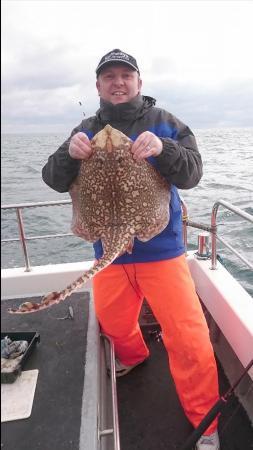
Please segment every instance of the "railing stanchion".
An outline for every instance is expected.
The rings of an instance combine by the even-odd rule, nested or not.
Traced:
[[[212,249],[211,254],[211,270],[216,270],[217,266],[217,227],[216,220],[219,204],[217,203],[215,203],[212,210],[211,221],[212,232],[211,235],[211,245]]]
[[[21,208],[16,208],[16,211],[18,223],[19,232],[20,236],[20,240],[23,250],[25,261],[25,271],[30,273],[31,269],[28,254],[28,250],[27,250],[25,234],[24,230],[23,221],[22,217]]]
[[[182,217],[183,225],[183,240],[185,248],[185,254],[187,257],[188,243],[187,229],[188,215],[187,206],[185,202],[181,196]]]

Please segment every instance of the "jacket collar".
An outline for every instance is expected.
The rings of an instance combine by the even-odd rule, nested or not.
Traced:
[[[103,123],[114,122],[123,122],[136,119],[144,115],[147,109],[149,109],[156,101],[150,97],[145,97],[141,95],[137,95],[137,96],[127,103],[123,103],[115,105],[109,102],[102,99],[100,101],[100,107],[96,114],[97,118]],[[154,102],[147,101],[147,99],[152,99]]]

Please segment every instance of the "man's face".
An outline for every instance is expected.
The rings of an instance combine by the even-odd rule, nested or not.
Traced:
[[[99,75],[96,84],[97,89],[99,94],[101,98],[114,104],[124,103],[129,101],[135,97],[140,93],[142,82],[140,78],[138,73],[130,68],[126,65],[122,64],[116,64],[106,67]]]

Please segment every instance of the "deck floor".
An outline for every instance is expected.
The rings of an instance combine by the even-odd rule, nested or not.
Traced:
[[[145,333],[145,338],[150,351],[150,357],[144,364],[137,367],[125,377],[118,378],[117,387],[119,406],[119,418],[121,434],[121,450],[179,450],[193,429],[185,416],[177,396],[172,378],[168,370],[167,355],[163,344],[154,340],[149,334]],[[253,429],[247,416],[234,395],[232,397],[219,421],[219,432],[221,444],[221,450],[253,450]],[[223,395],[228,389],[229,384],[218,362],[220,391]]]
[[[88,321],[88,293],[79,293],[57,306],[36,314],[26,315],[9,315],[6,307],[20,304],[24,300],[6,301],[1,302],[2,318],[2,332],[25,331],[39,331],[41,341],[26,364],[25,369],[39,368],[39,373],[32,413],[29,419],[3,423],[1,445],[2,450],[79,450],[79,442],[86,345],[86,337]],[[167,356],[162,343],[155,340],[145,331],[144,335],[151,352],[149,360],[124,377],[117,379],[121,450],[178,450],[191,432],[192,428],[186,418],[178,400],[173,381],[168,371]],[[247,417],[234,396],[220,419],[219,427],[221,443],[221,450],[253,450],[253,430]],[[228,390],[228,383],[221,368],[219,374],[221,394]],[[74,320],[57,320],[67,315],[69,304],[74,308]]]
[[[73,294],[71,298],[54,307],[34,314],[22,315],[11,315],[7,313],[7,307],[20,304],[25,300],[5,301],[1,302],[2,322],[1,332],[36,331],[40,333],[40,341],[25,365],[25,370],[38,368],[39,372],[31,416],[27,419],[1,423],[1,450],[78,450],[81,419],[81,407],[83,387],[89,302],[87,300],[88,293]],[[61,320],[57,319],[67,315],[69,304],[73,307],[74,319]]]

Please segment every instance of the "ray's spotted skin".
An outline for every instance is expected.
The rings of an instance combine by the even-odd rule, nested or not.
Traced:
[[[91,142],[93,153],[89,160],[81,162],[79,174],[70,189],[73,207],[72,232],[90,243],[101,239],[103,248],[103,256],[95,263],[93,267],[85,272],[76,280],[60,292],[53,292],[44,297],[40,303],[26,302],[20,305],[18,309],[10,308],[8,312],[22,314],[36,312],[50,307],[62,301],[97,273],[109,265],[121,254],[127,251],[131,253],[135,236],[142,241],[147,241],[164,230],[169,221],[169,209],[170,195],[168,183],[146,160],[139,162],[134,161],[131,152],[132,141],[122,133],[108,125],[104,129],[95,135]]]

